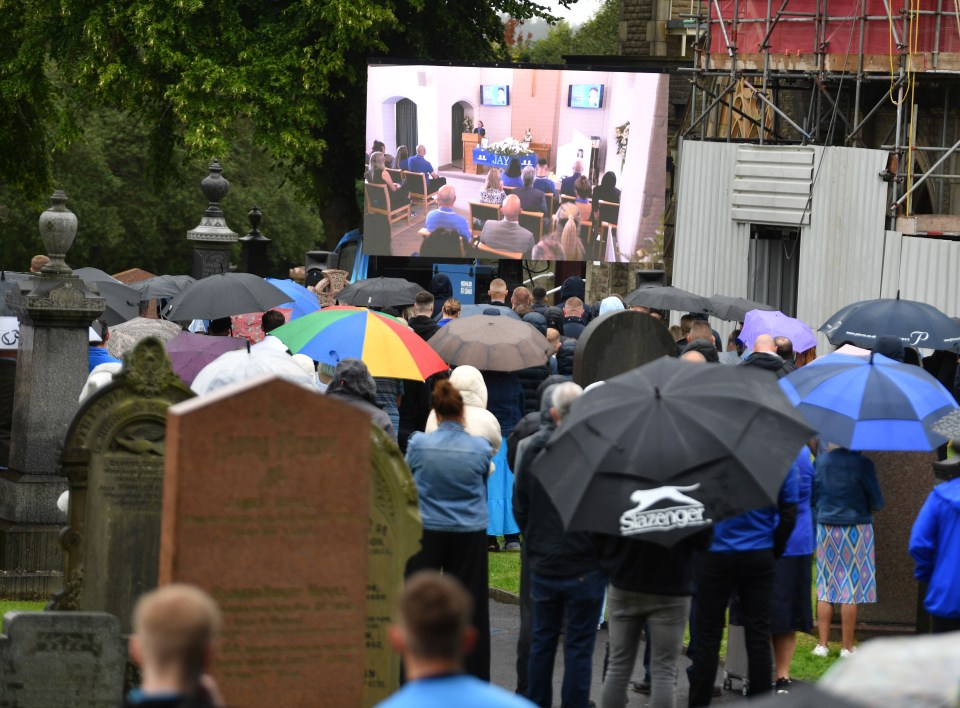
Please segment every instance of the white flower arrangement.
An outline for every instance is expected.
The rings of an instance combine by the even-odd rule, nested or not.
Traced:
[[[487,146],[487,150],[495,155],[511,157],[521,157],[527,155],[533,154],[533,152],[527,148],[519,141],[513,138],[505,138],[505,139],[492,143]]]
[[[472,133],[474,129],[474,125],[472,117],[470,115],[466,115],[463,120],[463,132]]]

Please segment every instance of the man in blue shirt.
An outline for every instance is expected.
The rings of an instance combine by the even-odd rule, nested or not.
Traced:
[[[110,354],[106,347],[109,336],[109,329],[106,323],[103,319],[98,319],[93,324],[90,329],[88,372],[93,370],[96,366],[105,363],[122,363],[121,361]]]
[[[408,171],[423,173],[427,178],[427,186],[428,194],[434,193],[441,187],[446,184],[446,179],[439,176],[430,162],[425,159],[425,146],[421,144],[417,146],[416,155],[410,157],[408,163]]]
[[[549,166],[548,161],[544,158],[539,158],[537,164],[535,181],[533,183],[533,187],[547,194],[552,194],[555,206],[557,205],[559,198],[557,191],[556,184],[548,178],[549,172]]]
[[[455,188],[451,185],[445,185],[438,191],[438,200],[439,208],[428,213],[426,217],[424,227],[431,232],[439,228],[445,228],[455,230],[468,246],[471,240],[471,232],[469,224],[465,217],[455,212],[453,208],[456,200]]]
[[[498,708],[534,708],[529,701],[474,677],[463,674],[464,658],[476,642],[478,631],[468,623],[473,610],[470,596],[456,580],[449,576],[426,570],[409,577],[399,603],[400,623],[389,628],[391,646],[402,655],[407,683],[389,698],[378,704],[379,708]]]
[[[697,642],[690,674],[689,707],[710,705],[718,664],[720,643],[724,627],[727,608],[732,594],[736,592],[739,597],[748,657],[749,695],[771,693],[770,609],[776,558],[782,554],[795,524],[799,495],[796,471],[791,468],[781,488],[777,505],[744,513],[716,524],[713,544],[698,558],[695,580]]]

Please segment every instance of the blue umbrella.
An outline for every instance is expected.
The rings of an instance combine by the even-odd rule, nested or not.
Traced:
[[[945,443],[947,439],[932,431],[933,423],[958,407],[951,394],[932,376],[920,367],[901,363],[874,353],[869,359],[835,353],[821,358],[797,370],[780,380],[780,386],[806,419],[824,438],[850,449],[863,450],[929,451]]]
[[[290,279],[282,279],[266,278],[265,280],[291,297],[291,301],[277,306],[283,308],[292,307],[291,321],[320,309],[319,300],[315,294],[303,286]]]

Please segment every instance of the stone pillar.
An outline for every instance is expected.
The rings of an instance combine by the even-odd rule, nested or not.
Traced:
[[[269,266],[267,252],[271,240],[263,235],[258,229],[263,214],[255,204],[248,213],[248,219],[251,225],[251,231],[239,239],[242,245],[242,254],[241,271],[263,277],[268,275]]]
[[[198,226],[187,233],[187,239],[194,242],[194,252],[191,276],[198,279],[230,271],[230,245],[238,241],[238,235],[227,227],[220,203],[229,191],[230,184],[222,175],[222,168],[218,161],[214,160],[209,167],[210,173],[201,183],[201,188],[208,201],[208,206]]]
[[[64,259],[76,235],[77,218],[65,205],[67,196],[59,189],[51,199],[53,206],[40,216],[40,232],[51,260],[36,277],[16,283],[18,287],[8,294],[8,303],[21,321],[9,469],[0,476],[0,596],[43,597],[60,587],[63,561],[57,536],[65,518],[55,504],[67,483],[59,474],[58,454],[71,420],[79,406],[78,397],[88,374],[88,326],[104,311],[104,300],[95,289],[74,275]]]

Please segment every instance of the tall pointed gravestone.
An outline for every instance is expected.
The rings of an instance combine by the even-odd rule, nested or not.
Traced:
[[[66,206],[67,196],[59,189],[51,199],[53,206],[40,216],[40,232],[51,259],[38,275],[18,283],[6,300],[21,322],[16,377],[9,468],[0,478],[0,596],[33,599],[50,596],[61,584],[62,554],[56,537],[62,524],[62,514],[55,505],[66,484],[58,474],[58,451],[78,405],[79,395],[88,374],[88,326],[104,311],[104,301],[95,288],[74,275],[64,259],[77,233],[78,219]]]
[[[646,313],[627,310],[607,314],[590,322],[578,339],[574,357],[573,380],[584,388],[597,381],[605,380],[664,356],[677,356],[677,347],[664,324]]]
[[[139,595],[157,586],[167,409],[194,396],[173,370],[162,343],[154,338],[144,339],[126,354],[122,371],[108,384],[85,400],[69,428],[61,458],[62,471],[70,483],[69,525],[60,533],[65,555],[64,589],[55,597],[51,609],[108,612],[118,617],[123,634],[129,634],[132,611]]]
[[[169,451],[165,469],[160,582],[189,582],[210,591],[224,612],[224,628],[214,671],[230,706],[291,705],[365,706],[371,683],[383,682],[386,694],[395,687],[395,665],[389,658],[383,628],[392,618],[404,566],[420,535],[412,481],[391,441],[385,458],[382,439],[371,444],[370,418],[354,408],[279,379],[265,376],[171,407],[168,414]]]

